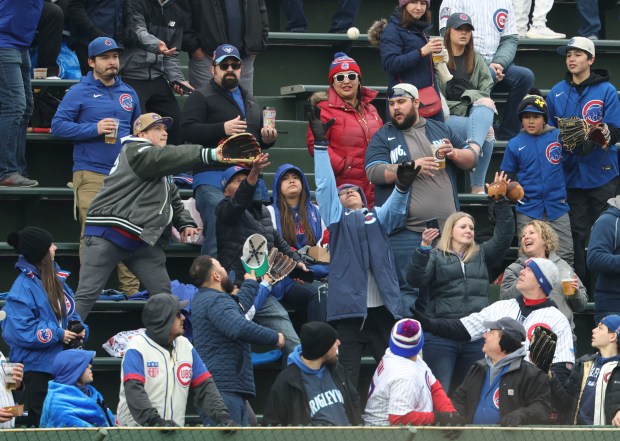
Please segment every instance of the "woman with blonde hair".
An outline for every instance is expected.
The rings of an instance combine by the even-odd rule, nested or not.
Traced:
[[[426,315],[430,318],[445,318],[458,319],[479,311],[488,305],[489,268],[504,258],[506,252],[510,246],[515,229],[512,208],[505,199],[493,204],[496,222],[492,238],[478,246],[474,240],[474,220],[472,216],[463,212],[454,213],[447,219],[436,248],[432,248],[433,240],[439,236],[439,229],[429,228],[424,230],[420,247],[414,251],[407,273],[407,282],[414,287],[428,286],[429,295]],[[482,357],[482,340],[463,343],[437,336],[427,332],[425,336],[424,359],[446,391],[459,386],[471,365]],[[496,173],[495,180],[507,181],[505,175]]]
[[[519,251],[519,259],[507,267],[504,273],[499,299],[504,300],[521,297],[516,287],[520,271],[525,268],[526,262],[531,258],[546,258],[552,261],[557,267],[560,273],[560,278],[562,279],[571,275],[574,294],[564,295],[561,282],[555,284],[549,296],[555,303],[558,308],[567,318],[574,330],[573,312],[580,312],[586,309],[588,298],[586,289],[570,265],[557,254],[559,243],[557,234],[548,222],[533,220],[526,224],[521,233],[521,241]]]

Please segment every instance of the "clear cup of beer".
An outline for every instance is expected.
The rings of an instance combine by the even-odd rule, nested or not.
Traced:
[[[8,391],[14,391],[17,385],[15,380],[13,376],[14,369],[17,369],[18,363],[3,362],[1,365],[3,376],[5,388]]]
[[[110,119],[114,120],[116,127],[112,132],[106,133],[105,134],[105,143],[108,144],[115,144],[117,143],[117,139],[119,124],[120,123],[119,119],[115,118],[110,118]]]
[[[561,276],[561,282],[563,294],[566,296],[571,296],[575,294],[575,289],[573,285],[574,277],[574,270],[570,269],[562,271]]]
[[[433,52],[432,55],[432,59],[433,63],[439,63],[444,62],[443,55],[441,52],[441,51],[437,52]],[[443,42],[443,38],[439,37],[433,37],[429,40],[440,40]],[[442,51],[443,49],[443,44],[442,45]]]

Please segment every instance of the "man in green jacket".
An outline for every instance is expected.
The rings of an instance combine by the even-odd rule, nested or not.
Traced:
[[[178,190],[169,175],[221,160],[221,149],[211,149],[196,145],[167,146],[167,130],[172,126],[172,119],[153,113],[145,113],[133,123],[133,136],[123,139],[123,147],[102,188],[92,202],[87,212],[80,280],[75,297],[78,314],[85,320],[114,267],[120,262],[124,262],[137,277],[148,291],[154,294],[171,293],[170,280],[165,266],[166,258],[162,247],[170,233],[170,222],[180,231],[182,243],[192,241],[199,231],[189,212],[184,209]]]

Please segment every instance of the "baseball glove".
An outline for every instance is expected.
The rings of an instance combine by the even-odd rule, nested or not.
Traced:
[[[588,139],[588,135],[590,131],[590,125],[585,120],[577,118],[578,117],[564,118],[556,117],[558,124],[558,128],[560,132],[560,136],[564,150],[571,152],[584,141]]]
[[[607,147],[610,142],[610,133],[607,125],[603,123],[599,123],[599,124],[592,126],[589,131],[587,135],[587,139],[594,142],[599,145],[604,149]]]
[[[229,137],[218,145],[221,149],[223,160],[223,162],[236,164],[239,163],[252,164],[261,152],[260,146],[255,137],[249,133],[241,133]]]
[[[274,281],[276,283],[281,280],[285,277],[295,268],[296,264],[294,260],[280,252],[279,252],[277,248],[273,247],[270,252],[268,256],[268,263],[269,267],[268,272],[271,277]]]
[[[543,373],[548,373],[554,357],[557,339],[557,335],[552,331],[541,326],[537,326],[533,332],[529,348],[530,354],[530,361],[538,367]]]

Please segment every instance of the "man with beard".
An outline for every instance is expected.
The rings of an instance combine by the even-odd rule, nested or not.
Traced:
[[[52,121],[52,130],[55,136],[74,142],[73,160],[73,182],[75,205],[78,209],[81,226],[80,249],[81,254],[86,214],[90,204],[103,185],[103,180],[110,172],[121,149],[121,138],[130,135],[133,124],[141,114],[138,96],[132,87],[124,83],[118,75],[120,66],[119,53],[122,50],[112,38],[102,37],[93,40],[88,47],[88,65],[93,69],[65,94]],[[139,291],[139,281],[122,263],[118,265],[119,289],[129,296]],[[115,143],[110,143],[104,135],[116,132]]]
[[[272,280],[267,273],[259,285],[254,274],[245,274],[244,281],[240,288],[235,293],[235,286],[220,263],[209,256],[199,256],[194,261],[190,269],[190,277],[193,284],[199,289],[193,299],[192,314],[194,344],[198,353],[208,366],[233,420],[241,426],[248,426],[247,400],[256,396],[251,355],[251,344],[283,348],[285,340],[283,334],[262,326],[246,318],[246,312],[252,307],[259,290],[270,290]],[[230,375],[231,366],[236,366],[234,375]],[[207,418],[203,423],[212,424]]]
[[[469,170],[476,165],[480,148],[474,143],[467,143],[443,123],[421,117],[418,112],[420,102],[417,88],[410,84],[402,83],[395,85],[389,98],[389,106],[391,121],[376,133],[368,147],[365,160],[367,175],[370,181],[375,184],[375,204],[381,206],[392,193],[397,180],[396,172],[399,164],[404,161],[415,161],[415,165],[422,168],[409,193],[406,224],[404,228],[390,235],[390,241],[394,255],[403,304],[403,313],[407,314],[418,298],[418,289],[412,287],[406,283],[406,270],[411,254],[421,243],[422,233],[426,226],[426,220],[436,218],[442,230],[447,217],[459,210],[456,173],[458,169]],[[422,304],[418,304],[418,309],[423,309],[427,299],[420,295]]]
[[[213,78],[190,95],[183,109],[181,128],[184,140],[207,146],[215,146],[222,140],[231,135],[247,132],[255,136],[263,149],[271,147],[276,142],[277,132],[274,127],[263,127],[262,108],[256,99],[239,85],[242,68],[242,60],[237,48],[229,44],[223,44],[214,51],[211,71]],[[216,256],[217,250],[215,208],[223,198],[221,183],[222,175],[227,167],[223,165],[213,165],[195,170],[193,185],[197,208],[200,213],[205,229],[201,254]],[[263,200],[269,199],[266,187],[261,179],[257,196]]]
[[[344,369],[338,362],[338,348],[340,341],[334,328],[323,322],[308,322],[301,327],[301,343],[288,358],[288,365],[277,377],[268,395],[263,418],[263,425],[324,426],[337,426],[362,425],[360,402],[356,388],[348,378]]]

